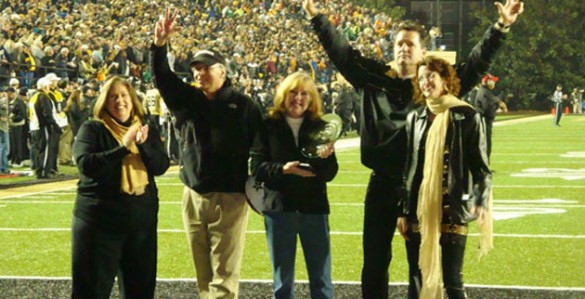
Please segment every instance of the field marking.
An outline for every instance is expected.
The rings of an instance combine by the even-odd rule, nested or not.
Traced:
[[[529,157],[536,156],[559,156],[559,154],[557,153],[491,153],[491,156],[531,156]],[[497,161],[499,160],[494,160],[494,162]]]
[[[493,237],[512,238],[533,238],[540,239],[538,238],[547,239],[585,239],[585,235],[555,235],[547,234],[549,235],[538,234],[534,235],[526,234],[502,234],[494,233]],[[72,228],[0,228],[0,232],[53,232],[57,233],[62,232],[70,232]],[[360,232],[329,231],[331,236],[360,236],[364,233]],[[158,229],[157,233],[185,233],[184,229]],[[247,234],[254,235],[267,233],[263,230],[250,230],[245,232]],[[467,236],[477,237],[480,235],[476,233],[471,233]],[[394,236],[399,236],[399,232],[395,232]]]
[[[553,165],[562,164],[568,164],[573,165],[571,164],[580,165],[584,165],[585,163],[582,161],[551,161],[526,161],[506,160],[493,160],[491,165],[504,163],[507,164],[519,164],[517,165],[525,164],[529,164],[531,165],[539,163],[544,163],[548,165],[553,164]]]
[[[551,189],[558,188],[585,188],[585,186],[583,185],[570,185],[566,186],[544,185],[493,185],[494,190],[495,189],[500,188],[553,188]],[[328,183],[327,186],[330,187],[367,187],[367,184],[348,184],[332,183]]]
[[[539,115],[528,117],[515,118],[511,119],[503,120],[494,122],[493,125],[495,127],[512,125],[514,124],[532,122],[547,119],[553,119],[553,116],[549,114],[542,114],[544,115]]]
[[[552,198],[550,199],[537,199],[539,200],[521,199],[516,200],[508,199],[502,199],[494,200],[494,204],[504,207],[507,209],[512,208],[525,209],[542,208],[545,204],[547,208],[585,208],[585,205],[577,204],[580,202],[576,200],[565,200]],[[22,200],[0,199],[0,203],[7,204],[74,204],[76,200]],[[364,206],[364,202],[330,202],[329,206]],[[180,205],[183,203],[179,200],[175,201],[159,201],[159,205]],[[520,206],[517,204],[524,204]]]
[[[561,157],[570,158],[585,158],[585,152],[567,152],[566,154],[562,154]]]
[[[585,179],[585,168],[577,169],[555,168],[527,168],[529,169],[523,169],[520,173],[516,172],[511,174],[512,177],[541,178],[561,178],[569,181]]]
[[[465,287],[480,288],[503,289],[537,290],[550,291],[574,291],[581,292],[585,291],[585,288],[581,287],[552,287],[530,286],[508,285],[486,285],[465,283]],[[41,280],[64,281],[71,281],[71,276],[63,277],[37,276],[0,276],[0,280]],[[193,282],[197,280],[194,278],[157,278],[156,281],[167,282]],[[270,279],[240,279],[240,282],[247,283],[261,283],[272,284],[274,280]],[[333,280],[334,285],[354,285],[358,286],[361,285],[361,281],[345,281]],[[389,286],[407,286],[408,282],[389,282]],[[295,281],[302,283],[308,283],[308,280],[296,279]]]

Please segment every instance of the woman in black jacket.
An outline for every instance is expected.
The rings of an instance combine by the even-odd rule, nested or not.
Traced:
[[[326,145],[317,152],[318,157],[309,158],[302,154],[301,149],[311,145],[312,140],[311,135],[323,129],[326,123],[321,119],[322,111],[322,103],[314,81],[307,73],[294,73],[286,78],[278,87],[273,106],[265,122],[268,133],[263,151],[252,151],[252,171],[258,181],[262,181],[267,188],[274,191],[272,198],[263,211],[268,243],[273,270],[274,290],[274,298],[294,298],[294,271],[297,235],[299,235],[305,257],[310,284],[311,298],[333,298],[333,288],[331,280],[331,262],[328,217],[330,210],[327,196],[326,183],[334,178],[338,169],[333,144]]]
[[[83,123],[77,135],[73,148],[73,152],[79,171],[79,181],[72,225],[72,298],[108,298],[115,278],[117,275],[121,294],[126,298],[153,298],[156,280],[158,192],[154,179],[154,175],[161,175],[169,168],[169,162],[158,132],[143,125],[144,110],[131,84],[121,77],[114,77],[106,82],[96,103],[93,113],[94,120]]]
[[[406,241],[410,277],[409,298],[443,298],[443,287],[441,283],[441,274],[449,298],[467,298],[463,286],[462,276],[463,260],[469,222],[477,218],[481,234],[480,238],[481,254],[486,253],[491,246],[491,218],[490,211],[491,177],[486,150],[485,129],[480,115],[467,103],[456,98],[461,87],[454,68],[444,60],[430,56],[418,64],[416,93],[420,101],[426,104],[421,109],[413,110],[408,114],[406,123],[407,143],[407,154],[404,178],[405,195],[401,202],[403,213],[398,219],[397,226]]]

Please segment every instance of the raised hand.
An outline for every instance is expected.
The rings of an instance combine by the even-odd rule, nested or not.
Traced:
[[[516,22],[519,15],[523,13],[524,9],[524,5],[523,1],[519,0],[506,0],[506,2],[504,5],[500,2],[496,2],[494,3],[498,10],[499,16],[499,22],[506,26],[510,26]]]
[[[159,47],[164,46],[167,42],[171,35],[182,30],[182,27],[176,25],[175,21],[178,14],[178,10],[176,8],[171,15],[171,10],[168,6],[165,11],[164,17],[156,22],[155,26],[154,39],[154,44]]]
[[[310,18],[311,18],[318,14],[319,12],[315,5],[314,1],[312,0],[303,0],[302,6],[305,11]]]

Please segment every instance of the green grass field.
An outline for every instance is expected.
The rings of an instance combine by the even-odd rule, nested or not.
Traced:
[[[560,128],[552,126],[552,118],[523,121],[499,122],[494,129],[492,167],[496,172],[494,176],[495,219],[495,249],[485,258],[478,260],[476,228],[473,224],[467,248],[464,275],[466,284],[542,287],[561,287],[584,288],[583,270],[585,266],[585,145],[585,116],[564,116]],[[70,187],[56,191],[33,191],[15,194],[10,189],[0,190],[0,276],[23,276],[68,277],[70,273],[70,224],[76,184],[71,183]],[[335,281],[359,281],[362,261],[361,237],[363,214],[363,202],[369,171],[360,164],[358,148],[337,151],[341,171],[328,188],[332,207],[330,221],[332,236],[333,276]],[[159,220],[159,264],[158,277],[163,278],[194,278],[194,272],[181,221],[181,184],[176,173],[168,173],[157,180],[161,197]],[[262,218],[251,212],[248,228],[242,271],[242,279],[271,279],[269,261]],[[407,269],[403,239],[396,234],[393,246],[394,257],[390,269],[392,282],[406,282]],[[297,279],[307,279],[301,251],[298,251]]]

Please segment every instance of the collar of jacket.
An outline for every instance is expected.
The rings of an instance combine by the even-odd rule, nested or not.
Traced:
[[[466,108],[464,107],[455,107],[450,109],[451,117],[453,121],[460,121],[466,119],[465,114],[461,110]],[[428,118],[430,112],[428,108],[425,106],[423,110],[418,116],[419,119]]]
[[[233,97],[231,96],[235,93],[233,89],[230,85],[226,85],[224,82],[224,84],[217,93],[213,100],[222,102],[226,102],[233,101]]]

